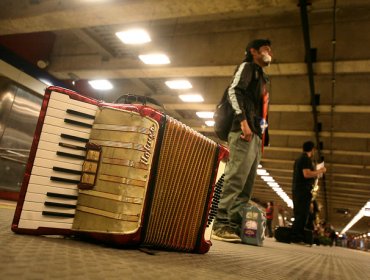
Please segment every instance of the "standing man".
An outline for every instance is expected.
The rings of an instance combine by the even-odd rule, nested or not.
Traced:
[[[303,152],[300,157],[296,160],[294,164],[292,189],[294,209],[294,220],[292,228],[292,242],[298,243],[300,242],[304,242],[304,229],[307,223],[309,215],[312,196],[312,188],[314,187],[315,179],[320,175],[326,172],[325,166],[318,170],[316,170],[312,160],[314,158],[315,150],[315,146],[312,141],[308,141],[303,144]]]
[[[230,157],[225,169],[225,178],[221,197],[218,210],[214,224],[213,238],[217,240],[236,242],[241,240],[240,235],[242,219],[242,207],[247,204],[251,196],[257,168],[261,158],[262,142],[262,136],[267,125],[266,119],[262,117],[267,114],[267,109],[263,101],[268,99],[268,94],[266,90],[266,86],[268,79],[262,69],[270,64],[272,57],[271,42],[266,39],[258,39],[249,43],[246,49],[246,56],[243,62],[237,68],[231,83],[226,90],[228,99],[234,111],[234,118],[231,130],[228,136],[228,141],[230,153]]]

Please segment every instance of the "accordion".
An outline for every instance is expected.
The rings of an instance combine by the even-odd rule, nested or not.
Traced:
[[[147,105],[106,103],[82,96],[75,92],[57,87],[50,87],[46,90],[12,225],[12,230],[17,233],[40,235],[71,235],[107,242],[121,247],[146,246],[186,252],[207,253],[212,243],[205,236],[205,232],[215,215],[221,187],[216,178],[220,161],[226,159],[228,155],[227,149],[171,117]]]

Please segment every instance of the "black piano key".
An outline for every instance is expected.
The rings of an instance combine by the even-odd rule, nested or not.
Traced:
[[[72,154],[70,153],[62,152],[58,151],[55,153],[59,156],[67,157],[72,158],[84,160],[85,158],[85,156]]]
[[[62,198],[74,200],[77,200],[77,195],[59,194],[61,193],[59,193],[47,192],[46,196],[49,197]]]
[[[86,147],[82,146],[72,145],[67,143],[59,142],[59,146],[66,148],[77,150],[86,150]]]
[[[80,142],[86,143],[90,140],[88,138],[84,138],[75,136],[74,135],[64,134],[62,132],[61,137],[61,138],[73,140]]]
[[[94,120],[95,118],[95,116],[93,115],[91,115],[77,111],[69,109],[68,108],[66,112],[69,114],[79,116],[85,118]]]
[[[74,209],[76,209],[76,205],[66,204],[65,203],[51,202],[46,201],[45,203],[44,201],[44,205],[47,206],[49,206],[61,208]]]
[[[76,180],[64,178],[53,176],[51,176],[50,179],[52,181],[62,182],[67,183],[76,184],[80,183],[80,180]]]
[[[67,123],[79,126],[88,128],[92,128],[94,126],[91,124],[85,123],[77,121],[70,119],[66,118],[65,117],[64,122]]]
[[[57,212],[47,211],[42,211],[42,215],[47,216],[63,217],[73,218],[75,216],[74,214],[66,213]]]
[[[53,170],[56,171],[66,173],[80,175],[83,173],[81,171],[64,168],[58,167],[53,167]]]

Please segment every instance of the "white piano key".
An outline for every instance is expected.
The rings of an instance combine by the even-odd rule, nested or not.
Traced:
[[[64,120],[66,118],[70,119],[84,123],[92,125],[94,121],[94,119],[87,118],[80,116],[72,114],[67,113],[67,111],[66,110],[70,108],[59,108],[61,109],[52,108],[48,107],[46,114],[46,116],[54,117],[60,119]],[[92,115],[95,116],[95,115],[96,114]]]
[[[60,223],[71,224],[71,226],[72,226],[74,218],[69,217],[65,217],[53,216],[42,215],[42,212],[32,211],[24,210],[26,211],[22,211],[20,218],[20,219],[27,220],[39,221],[46,222],[51,222]]]
[[[82,107],[81,104],[73,104],[62,102],[58,100],[52,99],[50,99],[48,105],[48,109],[51,108],[53,108],[66,111],[68,109],[69,109],[80,112],[86,114],[95,116],[97,110],[97,106],[93,109]]]
[[[29,185],[33,184],[38,185],[48,186],[58,188],[65,189],[67,193],[70,190],[77,190],[78,188],[77,184],[74,184],[56,181],[51,181],[49,177],[32,174],[29,181]]]
[[[53,124],[45,124],[44,122],[43,127],[41,134],[48,133],[61,136],[59,135],[63,134],[72,135],[78,137],[86,139],[89,139],[90,135],[90,131],[87,132],[74,130],[72,131],[66,128],[60,127],[56,128]]]
[[[84,161],[83,159],[79,159],[61,156],[57,155],[57,151],[51,152],[53,151],[47,151],[42,149],[38,149],[36,153],[35,159],[47,159],[59,162],[63,162],[70,163],[76,165],[82,166],[82,165]]]
[[[28,201],[25,201],[23,205],[23,211],[30,211],[37,212],[48,211],[61,213],[72,214],[74,215],[76,211],[76,209],[72,209],[57,207],[48,206],[44,205],[44,203]]]
[[[78,193],[77,184],[74,189],[67,188],[63,187],[57,187],[49,185],[44,185],[36,184],[32,182],[31,183],[31,179],[27,189],[27,193],[35,193],[42,194],[46,195],[48,191],[49,192],[61,194],[71,195],[78,196]]]
[[[64,119],[60,119],[52,116],[46,116],[44,120],[44,124],[48,124],[54,126],[54,129],[58,130],[61,127],[72,131],[71,133],[75,132],[73,131],[78,131],[87,133],[90,136],[91,128],[84,127],[67,123],[64,122]]]
[[[61,152],[70,153],[74,155],[83,156],[85,156],[86,153],[85,150],[80,150],[62,146],[59,145],[59,141],[58,143],[54,143],[45,141],[40,141],[38,145],[38,149],[40,149],[53,152],[56,153],[57,151]]]
[[[46,177],[50,178],[51,176],[56,177],[62,178],[66,179],[79,181],[81,176],[79,175],[69,174],[55,171],[50,168],[45,168],[37,166],[33,166],[31,175],[37,175]]]
[[[25,201],[38,203],[42,203],[42,204],[47,201],[49,202],[64,203],[70,205],[76,205],[77,203],[77,199],[70,199],[59,197],[48,196],[45,194],[35,193],[31,192],[27,192],[25,197]]]
[[[36,158],[34,162],[34,166],[42,167],[47,168],[51,168],[56,167],[68,169],[77,171],[81,171],[82,169],[82,165],[74,164],[68,162],[64,162],[56,161],[40,158]]]
[[[68,95],[59,93],[57,92],[52,92],[50,96],[50,100],[56,100],[67,103],[73,105],[75,105],[93,110],[97,110],[97,106],[92,104],[76,100],[70,98]]]
[[[65,222],[63,222],[60,220],[56,221],[58,222],[52,221],[48,221],[32,220],[22,219],[22,217],[19,221],[18,226],[19,228],[28,229],[36,229],[44,227],[47,228],[66,229],[72,229],[73,221],[66,220],[62,220]],[[69,218],[64,218],[67,219]]]
[[[75,140],[66,138],[62,138],[60,134],[53,134],[43,131],[43,132],[40,136],[40,141],[43,141],[53,143],[57,143],[59,146],[59,143],[65,143],[65,144],[77,146],[83,148],[85,147],[85,143]]]

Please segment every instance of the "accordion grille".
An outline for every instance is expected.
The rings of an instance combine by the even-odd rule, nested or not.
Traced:
[[[202,221],[205,207],[208,203],[207,199],[211,186],[211,179],[214,168],[214,164],[217,151],[217,144],[213,141],[200,134],[183,124],[170,117],[167,117],[165,130],[158,162],[158,166],[156,175],[154,192],[149,216],[144,244],[148,244],[175,250],[190,251],[194,249],[202,227]]]

